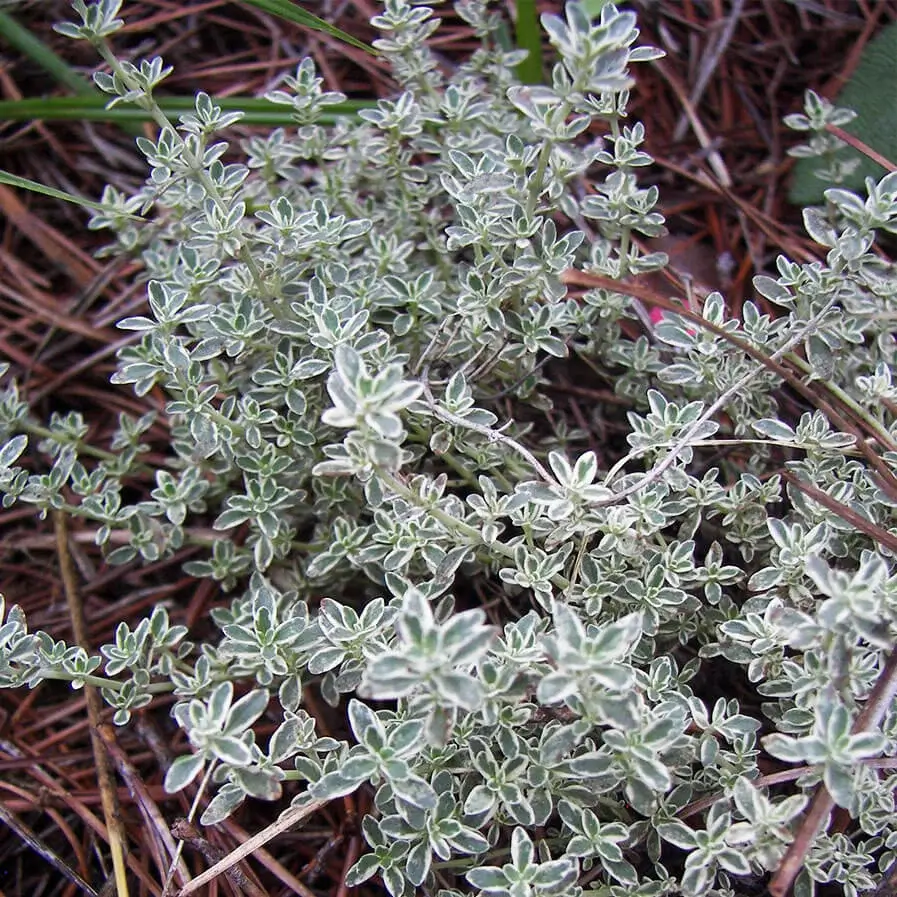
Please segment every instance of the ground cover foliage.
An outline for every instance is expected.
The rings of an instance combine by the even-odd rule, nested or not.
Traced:
[[[558,59],[548,86],[518,83],[520,54],[499,41],[500,18],[476,0],[455,4],[483,46],[446,78],[427,42],[438,24],[428,8],[391,0],[372,22],[403,93],[331,126],[317,122],[341,96],[326,89],[309,59],[269,97],[292,110],[298,127],[245,141],[241,163],[225,161],[224,131],[237,120],[201,93],[194,112],[170,122],[151,97],[168,72],[161,59],[123,63],[114,53],[120,3],[74,4],[82,19],[60,28],[93,44],[110,67],[97,86],[152,111],[160,133],[137,141],[152,173],[135,196],[109,186],[90,227],[111,232],[110,253],[140,256],[149,309],[117,324],[140,338],[120,350],[114,380],[143,396],[161,386],[171,451],[150,461],[145,436],[155,418],[123,416],[109,445],[87,443],[88,425],[76,411],[38,421],[8,375],[0,403],[3,501],[87,521],[110,564],[159,561],[194,543],[205,550],[184,569],[233,593],[233,602],[212,612],[216,634],[195,644],[162,605],[93,654],[29,628],[20,608],[7,607],[0,633],[0,684],[17,689],[56,680],[99,688],[121,727],[165,698],[191,747],[165,773],[168,792],[194,789],[202,825],[220,825],[250,797],[302,806],[369,790],[374,799],[360,826],[368,849],[347,874],[349,887],[378,876],[390,893],[529,895],[749,894],[767,883],[805,895],[833,884],[848,895],[875,888],[895,859],[895,577],[894,268],[875,240],[895,232],[897,175],[867,183],[863,196],[837,187],[803,217],[825,261],[779,260],[753,287],[779,314],[747,300],[734,318],[717,292],[689,311],[638,285],[667,261],[641,241],[664,234],[658,188],[639,184],[649,164],[643,125],[627,117],[632,67],[655,58],[630,11],[573,3],[542,21]],[[605,376],[627,409],[627,428],[612,464],[571,448],[572,432],[540,433],[531,412],[550,407],[553,371],[568,362]],[[303,700],[310,685],[349,721],[346,739],[320,733]],[[804,116],[789,123],[819,135],[845,116],[810,94]],[[147,498],[130,501],[127,484],[149,472],[156,484]],[[502,610],[488,617],[476,594],[494,595]],[[633,298],[667,309],[652,318]],[[209,518],[215,534],[190,523]]]

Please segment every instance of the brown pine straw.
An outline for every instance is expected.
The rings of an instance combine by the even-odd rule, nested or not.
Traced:
[[[781,126],[781,116],[798,111],[807,86],[832,101],[877,30],[897,18],[896,0],[744,1],[739,17],[727,0],[683,0],[673,3],[633,0],[644,40],[667,50],[662,71],[646,65],[639,74],[630,121],[643,120],[657,165],[645,175],[658,186],[671,233],[696,243],[713,261],[728,253],[733,263],[731,280],[719,286],[733,317],[752,292],[751,276],[771,269],[776,253],[809,262],[817,251],[800,228],[800,213],[787,203],[788,147],[801,139]],[[106,447],[119,410],[136,416],[165,403],[160,390],[141,398],[107,383],[122,336],[113,323],[140,308],[143,289],[135,262],[104,265],[91,257],[106,237],[85,230],[83,213],[41,197],[18,194],[0,206],[0,353],[10,360],[38,416],[76,407],[92,427],[86,441]],[[397,89],[378,59],[223,0],[129,0],[126,32],[116,46],[133,58],[162,54],[176,69],[167,84],[178,94],[202,88],[214,95],[261,94],[307,53],[322,63],[328,88],[364,97],[389,97]],[[91,853],[109,837],[93,810],[104,799],[87,760],[88,717],[79,691],[51,705],[44,690],[0,694],[0,789],[5,807],[37,832],[84,879],[96,873]],[[71,521],[68,543],[93,646],[108,641],[117,620],[135,621],[150,606],[164,600],[179,623],[199,628],[221,596],[211,581],[198,583],[179,572],[186,555],[144,566],[106,567],[88,525]],[[0,123],[0,145],[6,169],[82,195],[98,196],[107,179],[122,190],[133,190],[145,173],[131,138],[111,125],[59,122],[43,124]],[[132,847],[127,866],[144,894],[158,896],[162,881],[153,868],[169,853],[160,824],[186,812],[184,795],[165,795],[159,773],[186,744],[159,730],[167,707],[160,701],[159,713],[141,712],[108,748],[123,785],[116,791],[126,814]],[[0,512],[3,529],[0,570],[8,600],[21,603],[35,624],[62,638],[68,629],[65,610],[53,604],[59,582],[51,571],[56,539],[48,527],[16,507]],[[270,856],[259,849],[252,856],[273,896],[300,891],[288,876],[300,877],[347,813],[336,801],[297,838],[283,835]],[[555,420],[567,417],[610,454],[604,434],[620,433],[620,400],[602,383],[578,381],[556,395]],[[802,372],[785,364],[789,395],[835,410],[839,426],[875,455],[889,446],[821,383],[805,384]],[[97,63],[90,50],[54,35],[51,22],[67,14],[66,0],[26,3],[16,14],[63,57],[86,73]],[[0,69],[0,98],[61,92],[26,61],[7,54]],[[226,850],[269,822],[270,806],[246,804],[236,819],[203,834],[214,846]],[[49,874],[59,895],[76,893],[66,878],[15,846],[15,835],[0,845],[0,861],[23,862],[22,893]],[[446,72],[476,44],[446,6],[436,12],[446,20],[433,45]],[[380,7],[371,0],[336,0],[325,4],[334,23],[365,41],[374,36],[366,21]],[[346,897],[345,874],[364,847],[357,832],[326,857],[324,894]],[[149,433],[153,459],[170,438],[161,419]],[[199,894],[235,893],[224,875]],[[182,863],[189,870],[202,869],[203,857],[190,855]],[[720,160],[732,186],[724,187],[714,167]],[[558,11],[556,0],[539,0],[540,11]],[[239,127],[232,136],[234,145],[251,131]],[[135,479],[135,492],[152,488]],[[894,484],[879,470],[884,488]]]
[[[96,688],[86,683],[84,689],[90,728],[90,737],[108,836],[108,841],[113,863],[115,888],[118,897],[129,897],[126,868],[127,837],[122,820],[112,769],[103,740],[114,741],[114,734],[102,718],[103,707],[102,700]],[[69,548],[66,518],[64,512],[56,510],[53,516],[60,570],[74,634],[74,643],[89,653],[90,647],[84,613],[77,586],[77,579]],[[106,730],[104,735],[99,734],[102,727]]]
[[[233,851],[186,885],[177,893],[177,897],[187,897],[253,853],[274,838],[290,829],[328,804],[328,800],[317,800],[305,805],[288,809],[272,824],[246,841]]]
[[[105,746],[130,794],[139,808],[146,824],[144,829],[152,836],[148,843],[160,875],[164,877],[167,873],[171,860],[175,860],[176,871],[181,881],[185,882],[190,878],[185,862],[180,858],[178,848],[167,823],[156,801],[127,755],[117,743],[108,726],[103,726],[98,729]]]
[[[825,130],[832,134],[859,151],[891,173],[897,170],[897,165],[870,147],[856,136],[833,124],[827,124]]]
[[[223,859],[225,852],[205,838],[196,827],[185,819],[178,819],[171,828],[171,833],[181,841],[201,853],[209,863],[214,864]],[[248,897],[268,897],[267,891],[263,888],[255,875],[248,869],[244,870],[238,863],[223,872],[228,879],[238,888],[245,892]]]
[[[0,803],[0,821],[10,829],[46,862],[89,897],[98,897],[97,893],[87,881],[59,857],[57,853],[47,846],[38,835],[34,833],[32,829],[19,820],[8,810],[4,804]]]

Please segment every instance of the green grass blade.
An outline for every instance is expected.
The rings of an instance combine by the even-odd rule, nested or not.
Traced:
[[[374,55],[378,55],[377,51],[372,47],[326,21],[310,13],[290,0],[244,0],[244,2],[263,11],[277,16],[298,25],[325,33],[352,46]]]
[[[15,49],[27,56],[39,65],[57,81],[68,88],[77,95],[94,95],[98,93],[92,83],[73,69],[50,48],[27,29],[22,26],[7,13],[0,11],[0,36]]]
[[[152,120],[148,113],[134,105],[119,105],[107,110],[107,96],[96,95],[70,98],[66,97],[32,98],[15,101],[0,101],[0,120],[17,121],[44,120],[73,120],[126,123],[138,123]],[[227,111],[239,110],[245,113],[241,123],[274,127],[294,125],[289,107],[253,97],[212,98],[215,103]],[[338,117],[355,115],[359,109],[376,107],[375,101],[349,100],[328,108],[321,118],[322,123],[330,123]],[[172,118],[195,108],[195,98],[186,96],[160,97],[155,98],[163,110]]]
[[[542,34],[535,0],[518,0],[516,7],[517,14],[516,25],[516,41],[518,49],[524,49],[528,51],[527,58],[517,66],[517,74],[523,84],[543,84]]]
[[[0,170],[0,184],[27,190],[97,211],[109,211],[110,207],[102,203],[86,199],[70,193]],[[142,220],[140,216],[133,214],[119,213],[136,220]]]
[[[105,103],[107,99],[91,82],[72,68],[48,46],[27,29],[22,26],[7,13],[0,11],[0,36],[15,49],[30,58],[62,85],[68,88],[78,97],[92,97]],[[126,132],[133,135],[141,133],[139,127],[132,123],[123,122],[121,126]]]

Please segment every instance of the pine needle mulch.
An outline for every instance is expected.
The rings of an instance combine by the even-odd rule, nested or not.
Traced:
[[[696,296],[719,288],[737,315],[756,273],[771,270],[778,252],[803,261],[818,254],[800,228],[800,211],[788,205],[789,146],[797,139],[781,126],[782,115],[799,110],[807,87],[831,98],[854,67],[866,42],[897,15],[893,0],[681,0],[672,4],[640,0],[638,7],[644,40],[666,50],[666,58],[640,72],[631,117],[644,122],[657,164],[648,176],[660,189],[671,235],[656,244],[671,255],[671,269],[653,285],[663,295]],[[49,897],[116,892],[110,846],[121,845],[132,894],[160,896],[168,869],[168,846],[177,835],[187,842],[180,869],[194,877],[270,824],[276,813],[270,804],[251,801],[223,825],[204,832],[175,821],[187,815],[192,792],[169,797],[160,786],[165,768],[187,747],[162,710],[137,714],[129,727],[114,730],[94,698],[61,686],[44,685],[32,692],[0,693],[0,897]],[[128,339],[113,325],[144,303],[134,262],[95,260],[103,236],[85,230],[82,210],[0,185],[0,355],[10,361],[38,414],[80,410],[91,425],[90,440],[105,442],[120,410],[138,415],[165,402],[157,391],[138,401],[126,388],[109,388],[115,352]],[[164,601],[175,621],[197,627],[224,598],[210,582],[196,582],[180,571],[189,551],[149,566],[106,567],[87,528],[63,519],[35,521],[28,507],[0,511],[0,592],[25,608],[31,626],[94,649],[111,638],[117,621],[138,619]],[[201,88],[216,96],[260,95],[305,55],[313,55],[328,89],[340,89],[351,98],[389,97],[395,88],[381,62],[323,35],[308,33],[244,6],[218,0],[144,0],[125,4],[127,28],[115,41],[120,54],[161,55],[176,68],[165,88],[186,94]],[[345,896],[344,874],[364,848],[357,825],[371,795],[361,794],[323,807],[304,827],[279,836],[209,884],[203,893],[278,897],[288,894]],[[129,135],[114,125],[64,122],[23,124],[0,123],[3,168],[69,192],[97,198],[106,180],[127,190],[139,182],[145,169]],[[12,12],[70,64],[88,74],[96,64],[91,49],[54,35],[51,23],[70,17],[62,0],[25,0]],[[554,412],[597,439],[602,426],[615,427],[614,396],[606,387],[567,383]],[[0,61],[0,98],[11,99],[60,92],[51,77],[22,55],[7,52]],[[367,22],[379,4],[328,0],[306,7],[364,41],[373,37]],[[470,33],[444,10],[447,25],[437,40],[440,57],[448,67],[473,47]],[[309,695],[309,708],[325,731],[332,720]],[[150,436],[162,448],[168,431],[158,422]],[[542,2],[543,12],[561,5]]]

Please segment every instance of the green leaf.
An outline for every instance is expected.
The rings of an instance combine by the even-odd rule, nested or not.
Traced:
[[[496,801],[495,797],[489,789],[483,785],[478,785],[470,792],[465,801],[463,809],[465,815],[478,815],[487,811],[493,808]]]
[[[824,784],[835,803],[842,807],[849,807],[855,790],[853,774],[850,769],[836,764],[826,764],[823,774]]]
[[[684,850],[692,850],[698,845],[693,831],[682,823],[678,821],[672,821],[658,824],[657,830],[662,838],[677,847]]]
[[[752,424],[754,430],[761,435],[777,440],[785,442],[792,442],[796,439],[794,430],[786,423],[777,419],[768,419],[764,418]]]
[[[461,852],[472,854],[482,853],[489,849],[489,842],[483,836],[473,829],[464,827],[457,835],[446,837],[452,846]]]
[[[27,445],[28,440],[27,436],[21,434],[14,437],[5,444],[0,451],[0,470],[9,468],[20,456]]]
[[[213,523],[213,528],[217,530],[223,530],[235,527],[241,524],[247,520],[249,515],[241,510],[233,509],[229,509],[221,513]]]
[[[367,780],[375,774],[377,770],[377,762],[373,757],[366,755],[351,757],[342,764],[339,771],[341,776],[345,779],[350,779],[360,784]]]
[[[164,787],[167,793],[176,793],[190,784],[204,767],[205,757],[200,753],[178,757],[172,764],[165,777]]]
[[[661,792],[668,790],[671,786],[670,776],[666,766],[657,760],[634,756],[630,760],[633,774],[636,778],[654,791]]]
[[[398,755],[404,755],[413,751],[423,740],[425,725],[424,720],[408,720],[400,725],[390,733],[388,741],[391,749]]]
[[[481,890],[493,890],[506,887],[509,883],[501,867],[487,866],[485,867],[480,867],[470,870],[466,875],[467,880],[475,887]]]
[[[714,870],[709,864],[688,865],[685,870],[680,882],[681,892],[688,897],[697,897],[704,894],[713,882],[715,876]],[[699,855],[694,852],[690,857]]]
[[[511,848],[511,862],[518,871],[526,868],[533,864],[534,860],[534,849],[532,841],[525,830],[517,826],[512,833]]]
[[[247,795],[241,788],[229,784],[224,786],[209,804],[201,817],[201,823],[206,826],[215,825],[227,818],[245,799]]]
[[[383,743],[386,739],[385,731],[383,726],[372,709],[360,701],[353,699],[349,702],[348,713],[351,727],[356,739],[360,743],[365,744],[368,733],[378,736],[378,742]]]
[[[443,700],[469,711],[475,710],[482,702],[484,698],[484,692],[481,683],[474,677],[464,673],[454,672],[436,674],[433,678],[434,684]]]
[[[127,545],[118,548],[109,553],[106,557],[106,563],[111,566],[116,566],[128,563],[136,557],[137,551],[133,546]]]
[[[317,782],[313,784],[310,790],[313,796],[319,800],[329,800],[346,795],[354,791],[361,784],[354,779],[342,775],[340,771],[335,771],[324,776]]]
[[[577,874],[578,868],[574,861],[568,857],[542,863],[538,868],[532,879],[534,887],[538,888],[545,894],[560,894],[574,883]]]
[[[363,883],[373,876],[379,870],[379,862],[375,854],[366,854],[359,859],[349,871],[346,876],[345,882],[348,887],[353,888]]]
[[[575,680],[565,672],[556,672],[547,674],[539,683],[537,689],[537,698],[540,704],[548,705],[555,704],[576,693],[578,687]]]
[[[252,761],[252,755],[250,749],[243,741],[238,738],[231,736],[221,735],[209,739],[208,746],[220,760],[234,766],[246,766]]]
[[[614,760],[612,756],[593,751],[577,757],[570,761],[569,768],[574,775],[583,777],[592,778],[608,774],[614,766]]]
[[[248,4],[270,14],[278,16],[295,24],[325,33],[372,55],[379,55],[375,49],[323,19],[316,16],[289,0],[243,0]]]
[[[431,851],[429,842],[425,840],[418,843],[409,853],[406,862],[405,870],[406,876],[410,883],[416,887],[420,887],[425,879],[430,869],[431,857]]]
[[[410,775],[399,779],[391,779],[390,783],[395,794],[411,805],[424,810],[429,810],[435,808],[437,801],[437,795],[430,785],[420,777],[414,775]]]
[[[228,735],[236,735],[246,730],[264,713],[269,701],[269,693],[264,689],[257,689],[244,696],[235,703],[228,712],[227,722],[222,732]]]
[[[795,763],[803,762],[805,753],[801,742],[789,736],[776,733],[765,737],[762,743],[767,752],[776,758]]]

